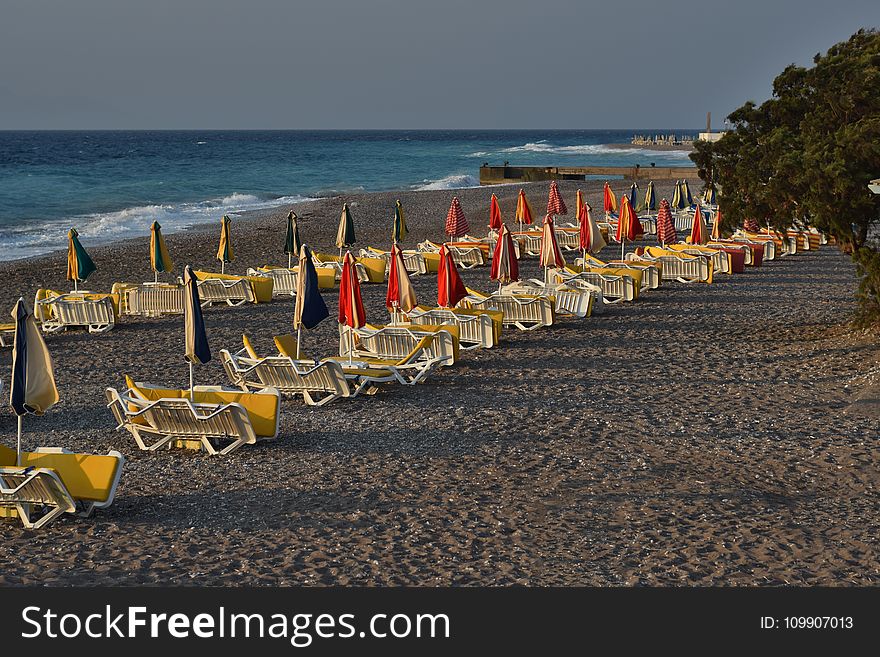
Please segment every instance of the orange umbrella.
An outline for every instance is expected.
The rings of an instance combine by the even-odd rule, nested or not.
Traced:
[[[608,182],[605,181],[603,191],[603,203],[604,211],[606,215],[616,212],[618,208],[616,197]]]
[[[708,230],[699,203],[697,203],[693,220],[690,238],[691,244],[700,245],[706,244],[708,241]]]
[[[438,306],[445,308],[449,308],[453,307],[462,299],[467,296],[467,291],[459,275],[456,265],[445,244],[440,247],[440,259],[438,271]]]
[[[551,215],[563,215],[567,214],[567,208],[560,194],[557,183],[555,180],[551,182],[549,192],[547,209],[547,213]]]
[[[469,230],[469,226],[462,209],[458,198],[454,197],[447,215],[445,226],[445,232],[451,238],[465,235]]]
[[[496,231],[501,230],[502,222],[501,210],[496,195],[493,193],[491,197],[489,219],[489,228]]]
[[[722,215],[719,207],[716,211],[710,238],[713,240],[721,240],[721,235]]]
[[[621,260],[624,256],[625,246],[626,239],[633,241],[639,236],[643,234],[643,229],[630,204],[629,196],[623,195],[620,208],[616,237],[621,243]]]
[[[499,282],[499,286],[504,283],[508,283],[519,279],[518,260],[515,254],[513,240],[510,231],[503,223],[494,250],[490,275],[490,279]]]
[[[343,261],[343,266],[339,292],[339,304],[338,323],[346,325],[353,329],[362,328],[366,322],[365,313],[361,296],[360,287],[355,266],[355,260],[350,251],[347,251]],[[349,364],[352,360],[353,344],[353,335],[349,331]]]
[[[417,305],[415,292],[404,264],[402,253],[399,247],[394,243],[391,252],[391,258],[386,298],[386,308],[394,314],[398,309],[408,312]]]
[[[531,206],[524,193],[524,189],[520,189],[519,191],[515,216],[520,225],[520,233],[522,230],[522,224],[531,225],[533,222],[533,216]]]
[[[584,205],[584,202],[581,190],[579,188],[576,193],[576,210],[575,215],[580,221],[581,213],[582,209]]]

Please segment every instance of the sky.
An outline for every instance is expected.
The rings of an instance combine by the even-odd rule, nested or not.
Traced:
[[[808,66],[813,56],[863,27],[880,27],[880,3],[876,0],[836,0],[832,2],[797,2],[789,0],[662,0],[502,0],[143,0],[0,0],[0,129],[330,129],[699,128],[711,110],[714,127],[722,127],[723,118],[746,100],[766,100],[773,78],[790,62]]]

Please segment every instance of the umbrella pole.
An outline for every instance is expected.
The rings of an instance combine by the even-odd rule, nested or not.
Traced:
[[[19,466],[21,463],[21,456],[22,448],[21,450],[22,434],[22,417],[20,414],[17,418],[17,443],[16,466]]]
[[[221,260],[221,274],[225,274],[225,261]]]
[[[292,267],[292,254],[288,253],[288,269],[291,269]]]
[[[353,362],[353,329],[349,328],[348,332],[349,340],[349,366],[352,366]]]
[[[625,238],[622,238],[621,243],[621,258],[622,262],[624,260],[625,244]]]
[[[74,291],[78,291],[78,281],[75,277],[74,280]],[[768,233],[769,235],[769,231],[768,229]]]
[[[193,369],[193,365],[192,361],[189,361],[189,381],[190,397],[190,401],[194,402],[194,386]]]
[[[301,326],[298,326],[297,331],[297,344],[295,358],[300,360],[301,356]]]
[[[156,270],[154,270],[154,283],[158,283],[158,271]]]

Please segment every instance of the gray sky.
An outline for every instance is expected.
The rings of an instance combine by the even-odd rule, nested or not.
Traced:
[[[765,100],[773,77],[790,63],[808,64],[814,54],[845,38],[860,27],[880,26],[880,1],[838,0],[831,2],[797,2],[789,0],[665,0],[531,0],[143,0],[0,0],[0,129],[43,128],[575,128],[700,127],[711,110],[715,126],[746,99]]]

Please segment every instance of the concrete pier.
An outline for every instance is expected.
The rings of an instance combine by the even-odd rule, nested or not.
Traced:
[[[493,166],[485,165],[480,167],[480,181],[481,185],[554,180],[585,180],[587,176],[594,176],[614,178],[619,177],[629,180],[672,180],[697,177],[697,167],[606,167],[599,166],[579,167],[546,167],[524,166]]]

